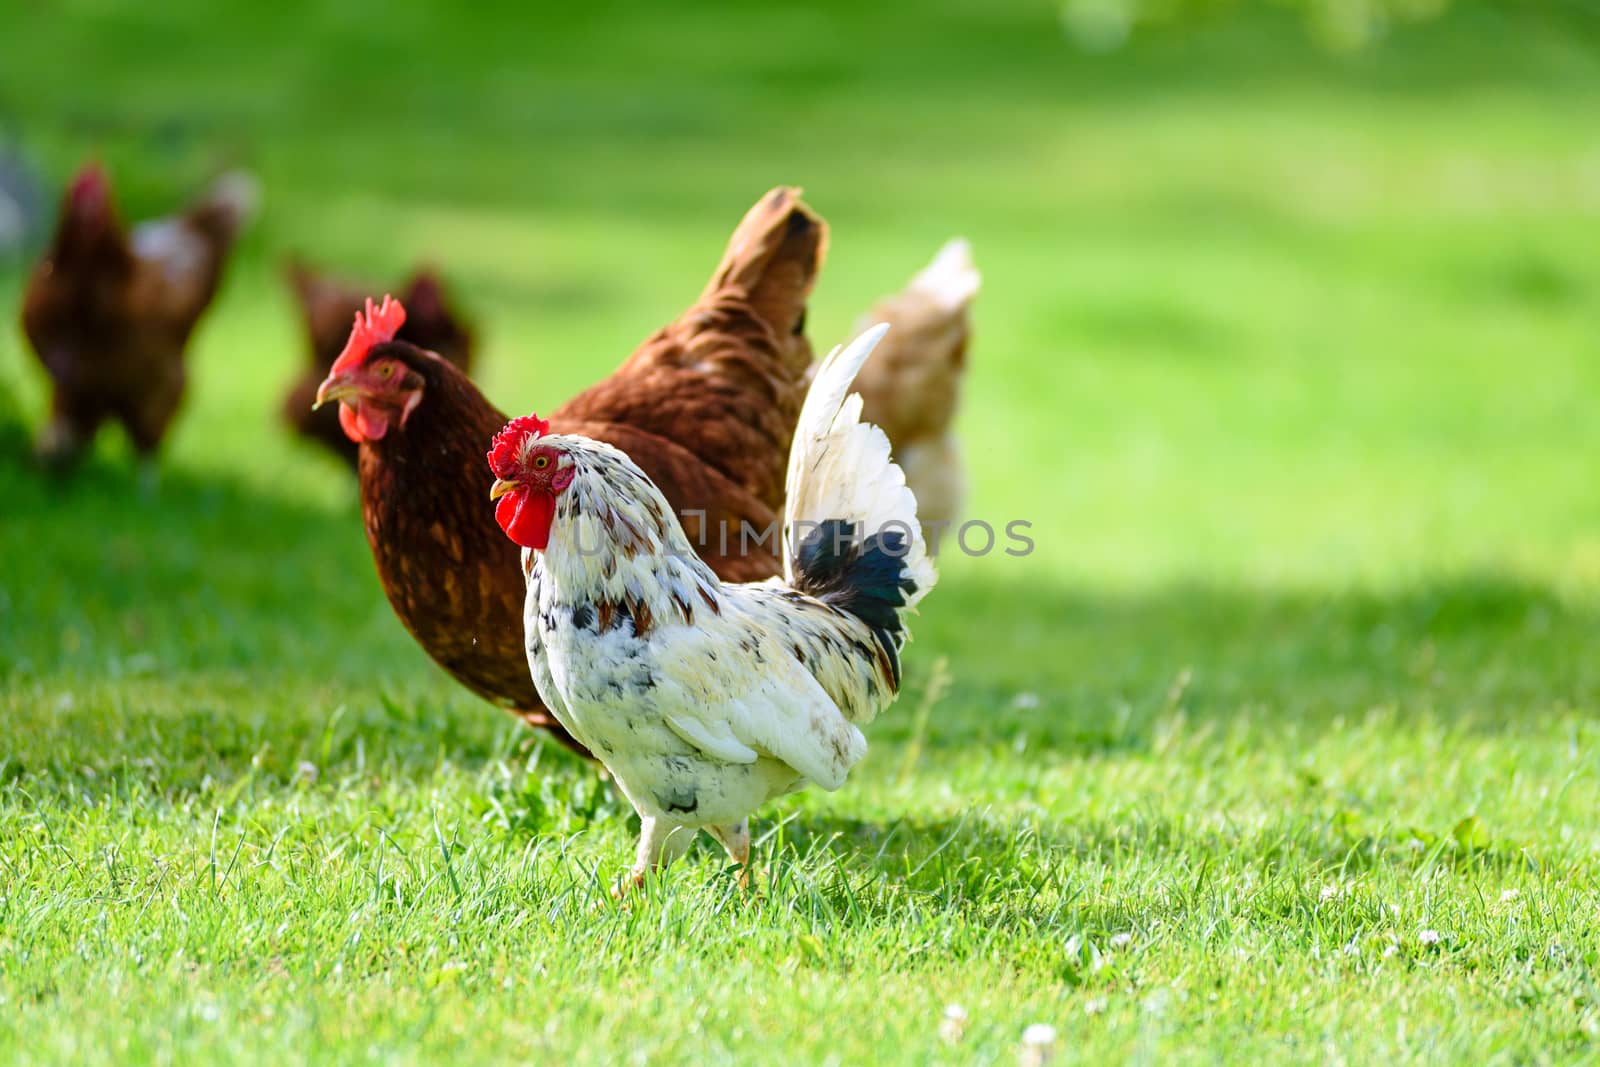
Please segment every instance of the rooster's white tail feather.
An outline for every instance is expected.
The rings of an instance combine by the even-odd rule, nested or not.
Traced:
[[[806,396],[791,449],[786,485],[787,515],[784,530],[785,582],[797,588],[803,583],[801,549],[808,535],[832,523],[853,526],[862,540],[879,537],[878,547],[897,559],[903,599],[900,610],[911,609],[934,584],[936,573],[922,537],[915,496],[906,485],[903,471],[892,460],[889,439],[879,427],[861,421],[861,397],[849,392],[857,373],[889,327],[883,323],[864,332],[846,346],[836,348],[822,361]]]

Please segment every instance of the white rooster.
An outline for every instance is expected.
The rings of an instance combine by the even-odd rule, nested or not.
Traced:
[[[889,327],[879,325],[828,356],[807,393],[791,449],[786,486],[789,514],[783,537],[784,576],[763,583],[725,584],[698,557],[662,494],[623,452],[582,436],[553,435],[537,416],[515,419],[496,437],[490,455],[498,522],[524,550],[525,632],[530,669],[541,697],[566,728],[605,764],[642,819],[633,885],[683,852],[697,829],[707,829],[748,872],[750,814],[770,799],[813,783],[836,790],[867,749],[861,728],[896,697],[907,614],[931,588],[937,577],[922,540],[914,498],[880,428],[860,421],[861,398],[848,393],[858,370]]]

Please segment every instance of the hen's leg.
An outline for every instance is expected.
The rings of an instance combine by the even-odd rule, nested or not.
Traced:
[[[159,485],[159,470],[157,452],[181,403],[183,392],[183,377],[180,369],[175,369],[161,382],[151,382],[148,389],[137,397],[131,397],[120,413],[120,417],[138,456],[141,488],[146,496],[153,496]]]
[[[613,892],[620,899],[627,891],[641,887],[649,872],[666,866],[681,856],[693,840],[694,830],[668,820],[641,814],[641,829],[635,864],[627,881]]]
[[[104,417],[104,413],[91,402],[74,400],[58,389],[53,397],[51,419],[40,431],[35,441],[34,451],[37,461],[52,469],[60,470],[71,466],[91,443]]]
[[[144,392],[135,397],[130,397],[118,413],[135,450],[142,459],[152,460],[181,404],[184,388],[184,381],[181,369],[174,368],[163,380],[149,382]]]
[[[142,494],[147,498],[155,496],[160,486],[160,466],[153,455],[144,455],[138,459],[138,483]]]
[[[729,855],[740,867],[739,881],[742,887],[748,888],[750,880],[750,869],[749,858],[751,841],[747,818],[735,825],[707,827],[708,831],[721,843]]]

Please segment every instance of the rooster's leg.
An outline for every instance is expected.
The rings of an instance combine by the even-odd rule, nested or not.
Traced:
[[[735,825],[723,826],[711,826],[706,829],[724,846],[729,856],[740,866],[739,880],[741,887],[748,888],[750,883],[750,869],[749,858],[751,842],[747,818]]]
[[[630,890],[640,888],[649,872],[666,866],[681,856],[693,840],[694,830],[668,820],[641,814],[641,828],[635,864],[628,879],[613,891],[613,895],[620,898]]]

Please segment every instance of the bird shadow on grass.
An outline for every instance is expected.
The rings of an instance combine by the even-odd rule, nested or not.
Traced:
[[[383,606],[355,506],[320,508],[258,489],[218,473],[167,467],[152,488],[124,461],[93,457],[67,476],[45,473],[29,462],[21,435],[8,432],[0,446],[0,489],[7,501],[7,516],[0,528],[0,592],[16,624],[0,635],[0,672],[9,676],[115,677],[117,661],[137,656],[148,665],[143,673],[170,678],[221,671],[275,671],[294,664],[305,671],[367,666],[400,643],[374,648],[368,638],[375,609]]]
[[[884,922],[905,906],[906,894],[929,907],[957,910],[981,921],[1003,907],[1008,922],[1027,921],[1043,928],[1076,927],[1116,932],[1214,905],[1211,880],[1233,883],[1248,870],[1248,910],[1264,921],[1296,921],[1317,902],[1324,885],[1386,871],[1409,875],[1441,867],[1500,872],[1537,868],[1539,860],[1524,850],[1496,843],[1471,846],[1447,838],[1424,841],[1411,832],[1353,833],[1337,819],[1288,821],[1247,829],[1219,828],[1171,816],[1140,813],[1062,821],[976,812],[960,817],[886,822],[814,815],[787,820],[761,837],[761,859],[788,896],[825,898],[840,916]]]
[[[1092,753],[1150,748],[1162,724],[1177,715],[1201,730],[1247,722],[1262,737],[1337,728],[1376,709],[1400,718],[1451,723],[1485,731],[1529,729],[1600,701],[1600,671],[1591,652],[1600,642],[1600,609],[1542,586],[1491,572],[1471,572],[1391,590],[1310,591],[1241,588],[1187,583],[1128,595],[1092,594],[1012,580],[946,584],[926,608],[908,657],[907,703],[914,705],[934,674],[929,665],[940,655],[948,658],[949,689],[929,711],[923,746],[932,753],[991,743]],[[874,738],[916,741],[919,719],[901,706],[874,723]]]
[[[7,500],[0,536],[0,698],[12,722],[27,724],[9,754],[30,763],[113,765],[155,757],[198,774],[243,774],[263,745],[294,752],[296,740],[314,747],[337,709],[364,685],[369,699],[349,709],[350,726],[364,725],[421,718],[422,693],[448,692],[447,685],[393,618],[376,579],[352,491],[347,505],[315,506],[212,473],[168,465],[154,488],[142,487],[129,461],[95,455],[68,476],[49,475],[32,465],[21,427],[0,427],[0,499]],[[437,732],[447,738],[457,720],[444,716]]]

